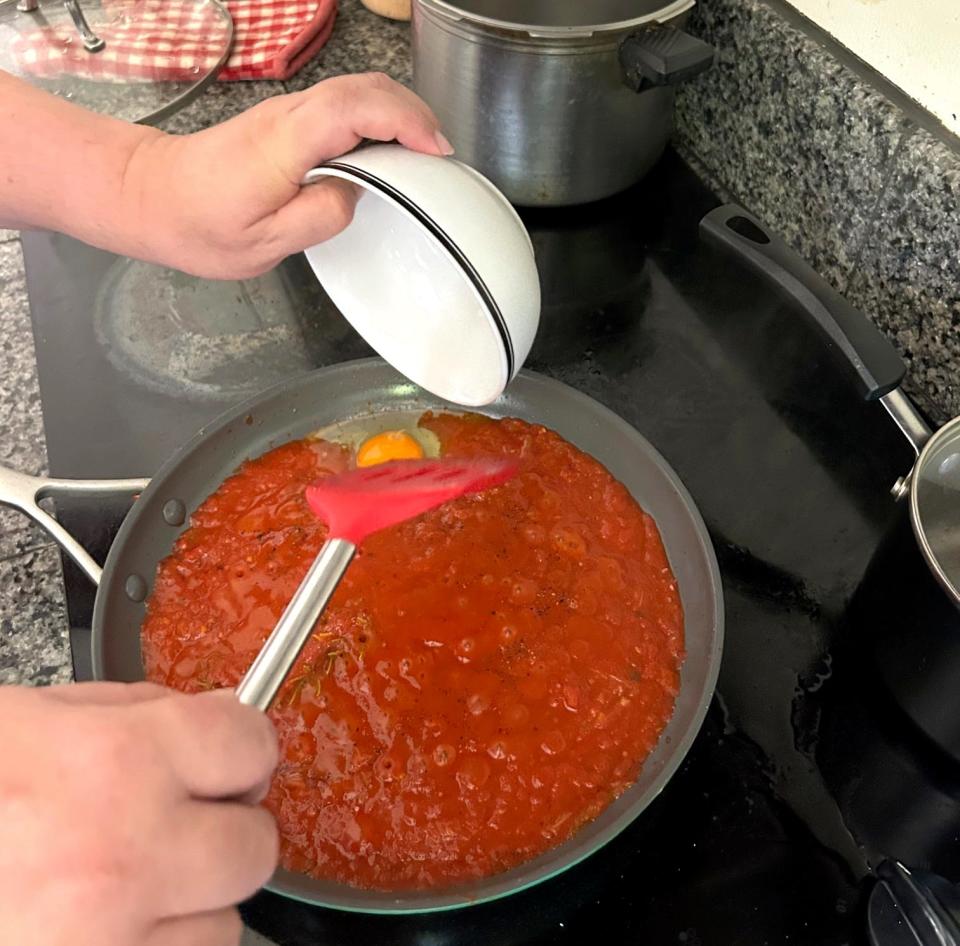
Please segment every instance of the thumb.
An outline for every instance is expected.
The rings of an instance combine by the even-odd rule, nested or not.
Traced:
[[[295,197],[275,213],[273,224],[277,237],[277,244],[286,256],[295,253],[335,236],[350,224],[362,189],[352,183],[336,178],[327,178],[318,182],[302,186]]]

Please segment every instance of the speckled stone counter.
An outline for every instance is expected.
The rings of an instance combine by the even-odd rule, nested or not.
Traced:
[[[59,553],[48,538],[20,514],[0,508],[0,684],[65,682],[72,678]],[[319,55],[289,82],[217,83],[163,126],[171,132],[188,133],[226,119],[272,95],[301,90],[318,81],[337,74],[377,70],[410,84],[409,26],[373,16],[355,0],[340,0],[340,11],[332,38]],[[0,463],[30,473],[43,473],[47,465],[33,342],[18,234],[0,229],[0,417],[4,434],[0,446]]]
[[[860,66],[775,0],[700,0],[688,28],[718,48],[716,67],[682,89],[678,97],[676,144],[718,192],[736,200],[775,228],[851,301],[874,318],[899,347],[908,364],[907,389],[937,422],[960,412],[960,245],[960,157],[955,142],[932,121]]]

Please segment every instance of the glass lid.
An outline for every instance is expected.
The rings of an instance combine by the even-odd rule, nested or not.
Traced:
[[[133,122],[156,123],[189,103],[214,79],[226,61],[233,39],[233,22],[227,9],[217,0],[0,0],[0,68],[33,84],[97,112]]]
[[[960,418],[956,418],[935,434],[921,456],[914,474],[915,481],[912,496],[912,515],[915,532],[925,557],[941,584],[960,603]]]

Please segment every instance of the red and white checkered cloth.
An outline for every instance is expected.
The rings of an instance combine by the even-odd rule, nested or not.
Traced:
[[[222,21],[208,4],[183,3],[178,0],[104,0],[103,6],[114,22],[96,28],[107,45],[99,54],[86,52],[69,19],[21,35],[14,44],[14,54],[23,73],[43,79],[68,75],[97,81],[136,82],[192,81],[215,65],[222,49]],[[295,74],[327,42],[335,22],[337,0],[225,0],[234,22],[234,41],[227,63],[218,76],[222,80],[285,79]]]

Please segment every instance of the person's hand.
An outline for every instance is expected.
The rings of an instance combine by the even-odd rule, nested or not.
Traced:
[[[242,927],[234,905],[254,893],[269,877],[277,864],[278,838],[272,815],[259,805],[278,757],[275,735],[268,718],[225,692],[183,696],[152,684],[91,683],[44,689],[0,688],[0,943],[55,946],[236,946]]]
[[[351,184],[331,179],[301,187],[306,171],[348,151],[365,139],[397,142],[413,150],[440,156],[453,153],[432,112],[414,93],[379,73],[332,78],[300,93],[277,96],[220,125],[192,135],[178,136],[93,113],[0,71],[0,166],[0,226],[25,229],[40,227],[64,233],[111,252],[170,266],[195,275],[214,278],[246,278],[267,271],[287,256],[333,236],[349,223],[358,194]],[[69,157],[70,173],[63,173],[65,155]]]
[[[287,256],[335,235],[350,222],[358,193],[352,185],[332,178],[303,188],[300,184],[306,172],[324,161],[348,152],[364,139],[395,140],[408,148],[434,155],[452,154],[432,112],[414,93],[380,73],[331,78],[303,92],[275,97],[220,125],[189,136],[157,136],[147,140],[131,159],[125,179],[126,196],[145,243],[140,255],[197,275],[216,278],[242,278],[265,272]]]

